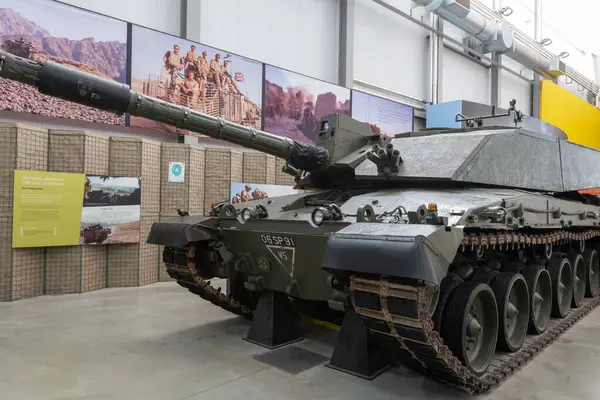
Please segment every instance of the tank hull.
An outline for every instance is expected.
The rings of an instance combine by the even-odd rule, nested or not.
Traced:
[[[550,316],[542,332],[527,331],[520,339],[506,339],[514,351],[506,352],[498,347],[500,333],[495,333],[490,357],[482,371],[464,353],[461,321],[456,310],[463,295],[458,292],[474,287],[482,293],[489,293],[495,308],[485,312],[495,316],[504,309],[502,282],[507,277],[519,282],[533,274],[555,274],[556,260],[575,260],[578,256],[591,265],[592,250],[597,264],[597,248],[600,244],[600,206],[546,194],[522,190],[484,188],[462,189],[393,188],[380,190],[366,188],[350,190],[324,190],[230,205],[229,216],[222,208],[219,216],[203,217],[187,216],[166,224],[155,224],[148,242],[165,245],[164,258],[169,274],[190,291],[227,310],[251,319],[255,317],[261,293],[273,292],[358,315],[370,334],[393,358],[435,378],[474,393],[484,392],[498,385],[600,303],[597,279],[580,275],[587,285],[596,285],[596,289],[571,307],[571,298],[577,290],[573,280],[564,284],[570,298],[564,316]],[[344,216],[316,225],[310,218],[314,209],[336,203]],[[229,297],[206,284],[211,277],[227,278],[239,286]],[[376,220],[358,222],[366,204],[373,208]],[[241,217],[246,209],[264,211],[263,216],[245,220]]]

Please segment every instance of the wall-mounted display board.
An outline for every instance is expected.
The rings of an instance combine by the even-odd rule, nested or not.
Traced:
[[[52,1],[44,0],[0,0],[0,48],[15,55],[36,61],[50,60],[126,84],[127,54],[127,23]],[[0,110],[36,114],[45,116],[116,125],[125,125],[125,116],[119,116],[106,112],[41,94],[34,87],[14,81],[0,79]]]
[[[253,200],[255,200],[298,193],[298,191],[292,187],[294,186],[266,184],[260,184],[239,182],[231,183],[230,192],[230,200],[232,204],[241,203]]]
[[[86,181],[79,239],[79,244],[107,244],[140,243],[141,178],[131,177],[87,176]]]
[[[12,248],[78,245],[78,240],[84,190],[85,174],[79,174],[20,170],[14,170],[13,219]]]
[[[265,64],[264,113],[264,130],[271,133],[290,138],[305,143],[313,143],[316,138],[319,120],[328,114],[335,113],[350,115],[350,89],[312,78]]]
[[[12,248],[68,246],[94,244],[140,243],[140,220],[141,178],[131,177],[87,176],[85,174],[14,170],[14,196]]]
[[[412,107],[383,98],[355,90],[352,90],[352,118],[370,124],[375,134],[382,134],[390,136],[401,133],[410,132],[414,130],[414,110]]]
[[[257,129],[261,127],[263,64],[258,62],[181,38],[134,25],[132,31],[132,90],[204,113]],[[130,125],[138,128],[162,130],[177,133],[178,131],[175,127],[138,117],[131,117]],[[186,131],[180,133],[197,135]]]

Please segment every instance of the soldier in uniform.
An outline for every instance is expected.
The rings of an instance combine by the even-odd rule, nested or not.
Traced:
[[[257,187],[253,192],[252,195],[253,199],[261,199],[268,198],[268,196],[266,192],[258,189]]]
[[[174,45],[172,51],[167,51],[163,57],[163,61],[164,65],[161,71],[161,83],[165,85],[169,88],[173,88],[176,84],[179,79],[177,72],[183,69],[181,61],[181,56],[179,53],[180,48],[179,45]]]
[[[210,63],[209,72],[209,78],[214,82],[218,89],[222,88],[221,76],[220,55],[218,52]]]
[[[221,80],[225,86],[226,83],[231,92],[233,88],[237,94],[241,95],[243,94],[239,89],[237,85],[231,75],[227,70],[227,67],[230,61],[228,60],[224,60],[221,72]]]
[[[206,82],[208,77],[209,69],[209,64],[207,58],[207,52],[203,50],[201,57],[196,58],[196,68],[198,72],[197,77],[197,81],[199,85],[199,92],[201,97],[205,97],[206,93]]]
[[[186,75],[187,77],[187,72],[191,70],[195,73],[196,71],[196,61],[198,57],[196,53],[195,52],[196,47],[195,45],[191,45],[190,50],[186,53],[185,58],[185,69]]]
[[[184,99],[188,102],[192,101],[194,99],[194,95],[198,92],[198,84],[195,79],[194,72],[190,70],[187,74],[185,81],[182,83],[181,82],[177,83],[177,88],[179,89],[180,93],[184,95]]]
[[[252,187],[249,185],[245,185],[245,189],[240,192],[241,200],[243,202],[251,201],[252,199],[251,193]]]

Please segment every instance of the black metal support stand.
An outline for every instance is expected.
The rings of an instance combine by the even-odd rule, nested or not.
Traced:
[[[386,370],[391,366],[390,360],[388,356],[381,347],[369,333],[366,327],[358,315],[352,307],[348,307],[346,311],[342,326],[339,334],[337,343],[330,361],[326,366],[330,368],[351,374],[368,380],[372,380]]]
[[[270,349],[274,349],[302,340],[300,332],[299,319],[293,309],[286,294],[272,291],[264,291],[260,297],[249,332],[244,340]]]

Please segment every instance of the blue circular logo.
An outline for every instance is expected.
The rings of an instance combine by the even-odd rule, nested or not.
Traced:
[[[177,176],[181,176],[180,175],[182,171],[182,166],[179,164],[174,164],[172,167],[172,171],[173,175]]]

